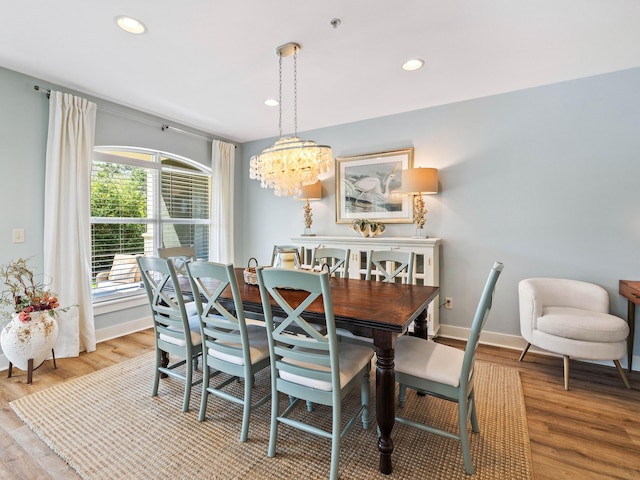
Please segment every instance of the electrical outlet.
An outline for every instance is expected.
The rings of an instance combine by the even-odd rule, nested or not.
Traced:
[[[445,297],[445,309],[449,309],[449,310],[453,309],[453,301],[452,297]]]

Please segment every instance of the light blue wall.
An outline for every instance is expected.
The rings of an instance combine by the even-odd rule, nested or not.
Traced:
[[[469,326],[482,285],[494,260],[502,261],[506,266],[497,286],[496,300],[485,330],[519,336],[517,282],[525,277],[554,276],[592,281],[608,289],[612,312],[626,319],[626,303],[618,294],[618,279],[640,279],[640,216],[638,212],[640,175],[640,68],[610,74],[307,132],[299,136],[333,146],[334,157],[415,147],[415,165],[439,168],[441,194],[425,197],[429,212],[426,229],[429,236],[443,238],[441,265],[441,297],[454,297],[454,310],[441,310],[441,323],[456,326]],[[242,249],[235,260],[242,262],[255,255],[263,263],[269,260],[271,247],[303,232],[303,214],[300,202],[274,196],[271,190],[264,190],[248,176],[248,159],[273,141],[269,139],[244,144],[242,187],[245,197],[242,214]],[[314,230],[319,234],[353,235],[346,225],[335,224],[334,174],[322,182],[326,197],[313,205]],[[411,236],[414,228],[409,225],[388,225],[387,236]]]

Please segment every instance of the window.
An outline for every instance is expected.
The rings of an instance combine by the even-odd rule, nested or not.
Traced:
[[[139,255],[156,255],[158,247],[195,246],[197,258],[208,258],[210,221],[209,216],[211,170],[190,160],[163,152],[144,149],[115,147],[95,147],[94,152],[91,181],[92,290],[95,302],[144,293],[135,257]]]

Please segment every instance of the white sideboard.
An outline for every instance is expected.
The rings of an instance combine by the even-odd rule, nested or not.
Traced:
[[[353,236],[301,236],[292,238],[292,244],[302,248],[301,256],[304,264],[310,263],[313,250],[317,246],[350,249],[349,272],[349,278],[365,278],[369,252],[375,250],[388,250],[411,251],[415,252],[414,273],[414,283],[420,285],[439,286],[439,266],[440,246],[443,241],[439,238],[422,238],[384,237],[368,238]],[[437,336],[439,329],[439,295],[430,304],[427,313],[428,333],[429,337]]]

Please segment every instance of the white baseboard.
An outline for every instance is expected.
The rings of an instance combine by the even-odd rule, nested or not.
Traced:
[[[488,345],[515,350],[521,352],[524,348],[527,342],[521,336],[504,334],[494,332],[482,331],[480,339],[480,344]],[[454,339],[466,341],[469,334],[469,328],[458,327],[441,324],[438,336]],[[528,352],[550,356],[561,357],[561,355],[555,354],[538,348],[532,345]],[[632,359],[633,371],[640,371],[640,356],[634,355]],[[609,361],[582,360],[584,361],[613,367],[613,363]],[[625,370],[627,367],[627,360],[626,356],[620,360],[621,365]]]
[[[150,316],[119,324],[114,326],[96,330],[96,342],[98,343],[106,341],[111,339],[120,337],[143,330],[148,328],[152,328],[153,324],[151,316]]]

